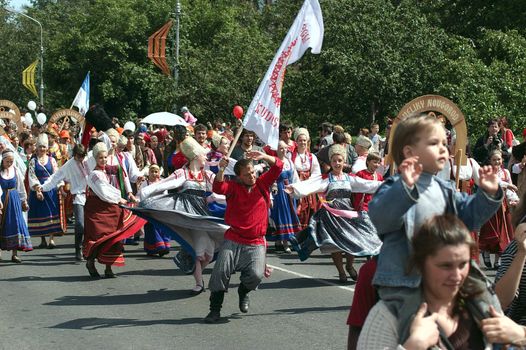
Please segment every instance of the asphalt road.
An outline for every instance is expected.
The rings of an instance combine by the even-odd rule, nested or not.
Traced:
[[[239,282],[239,274],[232,276],[230,293],[226,293],[221,324],[205,325],[201,319],[207,314],[209,291],[193,298],[189,293],[194,284],[192,276],[183,275],[175,266],[172,260],[173,252],[162,258],[147,258],[141,246],[126,246],[126,266],[114,269],[119,278],[95,280],[90,279],[84,264],[76,263],[73,256],[73,235],[66,235],[55,240],[58,247],[52,250],[41,249],[19,254],[23,261],[21,265],[10,263],[10,252],[2,252],[3,260],[0,264],[0,349],[266,349],[342,349],[346,347],[347,331],[346,320],[354,291],[353,284],[342,286],[337,283],[337,274],[329,256],[316,254],[305,262],[300,262],[295,255],[268,253],[268,263],[275,268],[272,276],[263,282],[259,290],[251,293],[251,306],[248,314],[241,314],[238,309],[237,286]],[[205,282],[209,279],[211,268],[205,269]],[[357,268],[364,260],[357,259]],[[32,241],[38,246],[39,238]],[[99,272],[104,268],[98,264]]]

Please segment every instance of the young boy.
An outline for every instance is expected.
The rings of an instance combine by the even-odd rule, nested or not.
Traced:
[[[381,164],[381,158],[378,153],[372,152],[367,155],[366,162],[366,168],[356,173],[356,176],[367,180],[384,181],[383,177],[377,170]],[[353,206],[356,211],[368,211],[368,204],[371,200],[373,196],[372,194],[360,193],[353,193],[352,200],[353,198]]]
[[[399,123],[396,129],[391,150],[392,157],[400,173],[387,179],[374,196],[369,205],[369,215],[376,228],[383,243],[378,261],[378,267],[373,282],[379,289],[379,295],[399,321],[399,331],[401,344],[407,337],[409,325],[420,304],[421,298],[419,289],[421,277],[417,272],[406,273],[410,251],[410,241],[414,233],[418,231],[425,220],[435,215],[450,213],[457,215],[470,230],[476,230],[493,215],[500,206],[503,196],[503,192],[499,185],[496,173],[492,167],[486,166],[480,169],[479,191],[471,196],[456,191],[451,184],[435,176],[448,160],[447,139],[445,129],[435,117],[417,115],[410,117]]]

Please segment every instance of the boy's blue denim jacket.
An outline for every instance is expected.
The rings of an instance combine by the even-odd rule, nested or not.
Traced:
[[[386,180],[378,189],[369,205],[369,215],[383,243],[378,260],[377,270],[373,282],[375,286],[394,287],[405,287],[414,288],[419,287],[421,279],[420,273],[414,272],[408,273],[408,263],[411,251],[411,239],[414,233],[415,206],[419,197],[417,186],[410,190],[399,175],[394,175]],[[470,231],[478,231],[483,224],[492,217],[499,208],[503,198],[503,192],[501,187],[493,198],[481,190],[472,195],[457,191],[449,181],[445,181],[435,176],[434,178],[442,189],[446,202],[446,212],[457,215],[464,223]]]

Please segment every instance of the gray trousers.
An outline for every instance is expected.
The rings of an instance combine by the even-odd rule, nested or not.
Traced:
[[[74,232],[75,234],[75,249],[81,249],[82,247],[83,238],[84,234],[84,206],[80,204],[73,204],[73,210],[75,218]]]
[[[249,290],[255,290],[261,282],[264,275],[266,246],[262,245],[255,246],[239,244],[229,240],[225,240],[222,245],[213,269],[209,284],[209,288],[211,292],[227,291],[231,274],[235,271],[241,271],[240,279],[242,284]]]

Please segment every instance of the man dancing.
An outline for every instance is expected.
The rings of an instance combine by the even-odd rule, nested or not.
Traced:
[[[220,312],[224,298],[224,294],[228,287],[231,274],[236,270],[241,271],[239,290],[239,310],[244,313],[248,312],[249,304],[248,293],[258,287],[264,275],[266,246],[265,235],[268,224],[268,212],[270,200],[269,188],[279,176],[284,164],[277,158],[270,156],[258,151],[250,151],[246,159],[241,159],[234,165],[234,171],[237,176],[237,181],[224,181],[224,170],[228,164],[228,158],[223,158],[219,163],[220,168],[213,185],[213,193],[225,194],[227,203],[224,222],[231,226],[225,233],[225,239],[222,245],[210,279],[209,288],[211,292],[210,301],[210,313],[204,318],[204,323],[216,323],[220,318]],[[257,180],[252,160],[264,160],[271,166],[270,170],[262,175]]]

